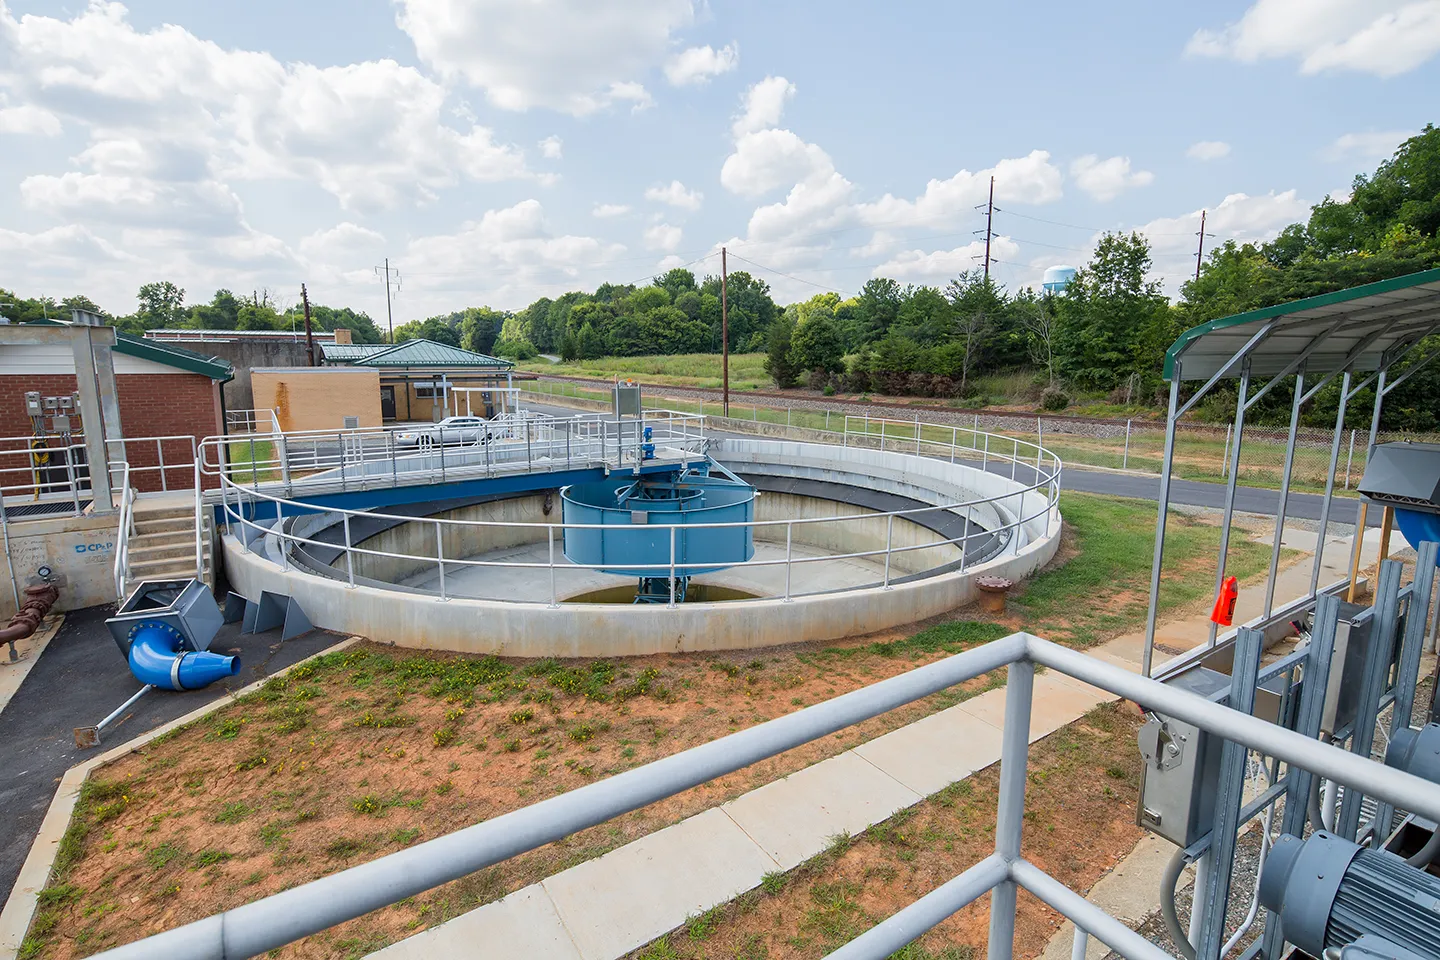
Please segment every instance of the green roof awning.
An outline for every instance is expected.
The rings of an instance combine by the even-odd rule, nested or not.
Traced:
[[[126,355],[148,360],[191,372],[202,374],[223,383],[234,379],[234,369],[230,362],[218,357],[205,355],[176,345],[134,336],[117,330],[114,351]],[[62,321],[45,319],[32,321],[36,325],[57,326],[71,325]]]
[[[1388,351],[1393,356],[1429,334],[1440,332],[1440,269],[1434,269],[1213,320],[1183,333],[1165,353],[1164,379],[1173,380],[1178,361],[1182,380],[1207,380],[1221,371],[1238,378],[1241,359],[1250,359],[1252,376],[1263,378],[1282,374],[1307,349],[1306,368],[1310,373],[1326,374],[1347,368],[1356,373],[1379,369]],[[1250,347],[1241,358],[1235,356],[1268,324],[1273,324],[1268,335]]]
[[[359,344],[355,343],[345,344],[327,342],[318,345],[322,350],[325,361],[333,363],[350,363],[395,349],[395,346],[388,344]]]
[[[504,372],[514,368],[512,362],[425,339],[414,339],[402,343],[382,352],[354,360],[353,365],[384,369],[409,368],[473,370]]]

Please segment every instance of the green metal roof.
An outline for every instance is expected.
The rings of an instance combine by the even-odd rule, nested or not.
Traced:
[[[1252,376],[1264,378],[1283,374],[1307,349],[1306,371],[1324,374],[1347,368],[1357,373],[1379,369],[1387,352],[1399,352],[1431,333],[1440,332],[1440,267],[1210,321],[1183,333],[1165,353],[1164,378],[1171,381],[1178,361],[1182,380],[1206,380],[1223,370],[1238,378],[1241,369],[1236,354],[1270,323],[1269,333],[1243,353],[1250,360]]]
[[[385,344],[360,344],[356,343],[344,344],[326,342],[319,345],[323,352],[324,358],[327,363],[336,363],[347,364],[395,349],[395,345]]]
[[[117,342],[112,350],[119,353],[204,375],[223,383],[234,379],[233,365],[224,359],[195,352],[172,344],[150,340],[125,333],[116,329]],[[37,320],[31,322],[38,325],[65,326],[65,322],[54,320]]]
[[[353,361],[353,365],[380,368],[481,369],[503,371],[513,369],[513,362],[424,339],[414,339],[399,344],[389,350]]]

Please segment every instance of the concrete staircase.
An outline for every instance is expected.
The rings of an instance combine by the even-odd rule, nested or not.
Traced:
[[[134,532],[129,539],[127,583],[133,585],[141,580],[190,578],[195,576],[195,518],[193,500],[188,496],[182,500],[174,497],[152,498],[141,496],[135,500],[133,508]],[[206,516],[201,539],[203,581],[214,589],[213,544],[211,520]]]

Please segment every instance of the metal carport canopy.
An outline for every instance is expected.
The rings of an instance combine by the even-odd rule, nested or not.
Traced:
[[[1293,371],[1296,359],[1308,350],[1305,367],[1312,374],[1325,374],[1348,368],[1354,372],[1374,371],[1428,334],[1440,331],[1440,268],[1438,268],[1213,320],[1184,332],[1166,352],[1163,378],[1173,380],[1178,363],[1181,380],[1207,380],[1217,374],[1239,376],[1241,360],[1249,358],[1252,377],[1265,378]],[[1269,324],[1270,331],[1245,351],[1246,345]]]

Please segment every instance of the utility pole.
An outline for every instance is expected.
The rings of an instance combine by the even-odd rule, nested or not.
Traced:
[[[390,268],[387,257],[384,261],[383,267],[377,266],[373,269],[378,277],[383,272],[386,286],[388,342],[394,344],[393,329],[393,316],[391,302],[391,277],[393,273],[397,286],[401,281],[399,270]]]
[[[722,247],[722,376],[723,416],[728,418],[730,414],[729,407],[728,355],[728,289],[727,252],[725,247]]]
[[[993,225],[994,202],[994,188],[995,178],[991,176],[989,186],[989,195],[987,203],[983,205],[976,205],[975,209],[979,210],[983,206],[986,211],[985,246],[983,263],[984,277],[988,285],[990,273],[990,266],[992,262],[991,253],[991,245]]]
[[[1197,250],[1197,260],[1195,274],[1195,280],[1198,282],[1200,275],[1203,256],[1203,246],[1205,235],[1206,211],[1202,209],[1202,215],[1199,234],[1199,244]]]
[[[316,367],[315,349],[312,331],[311,312],[306,285],[302,282],[302,298],[304,309],[304,315],[305,333],[309,367]]]

